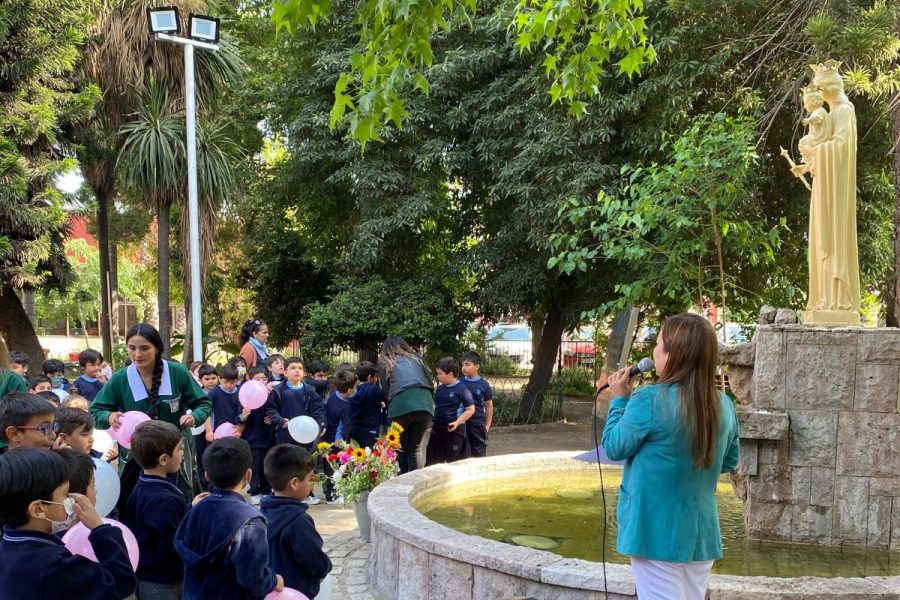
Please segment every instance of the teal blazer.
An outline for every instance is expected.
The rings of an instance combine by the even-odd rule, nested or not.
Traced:
[[[737,466],[739,451],[739,426],[733,404],[724,394],[720,395],[720,425],[714,460],[710,469],[693,469],[690,445],[682,431],[677,384],[659,384],[639,387],[630,397],[614,397],[611,403],[601,445],[612,460],[626,460],[617,506],[618,532],[616,550],[622,554],[639,556],[647,559],[680,562],[712,560],[722,558],[722,543],[716,496],[716,486],[721,473],[732,471]]]

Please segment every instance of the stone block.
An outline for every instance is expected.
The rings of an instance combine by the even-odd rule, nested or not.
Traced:
[[[897,412],[898,394],[898,383],[900,383],[900,365],[866,364],[857,365],[856,380],[853,411],[892,413]]]
[[[871,478],[870,483],[869,496],[900,496],[900,478]]]
[[[525,584],[524,580],[512,576],[487,569],[475,567],[473,572],[474,580],[472,595],[473,600],[490,600],[498,598],[509,598],[524,595]]]
[[[838,413],[830,411],[802,410],[791,410],[789,414],[790,421],[789,434],[790,446],[788,463],[793,466],[806,466],[835,467],[835,448],[838,424]]]
[[[893,497],[892,502],[891,531],[891,543],[890,550],[900,550],[900,497]]]
[[[786,391],[785,400],[787,409],[827,410],[852,409],[856,355],[856,345],[798,344],[789,344],[787,346],[787,380],[789,384]]]
[[[791,493],[790,502],[795,505],[804,506],[810,504],[812,471],[813,467],[795,467],[791,469]]]
[[[756,479],[750,478],[750,499],[754,502],[785,502],[790,500],[792,496],[792,469],[786,466],[766,465],[759,465]]]
[[[395,577],[397,581],[397,599],[410,598],[425,598],[429,597],[430,566],[429,562],[432,557],[429,553],[407,544],[401,544],[398,569],[399,573]]]
[[[774,321],[775,324],[794,324],[798,323],[798,318],[796,312],[793,310],[785,308],[779,308],[776,313]]]
[[[736,471],[740,474],[753,475],[757,475],[758,457],[758,446],[759,442],[756,440],[750,440],[740,439],[740,448],[739,459]]]
[[[604,596],[603,592],[566,588],[534,581],[526,582],[525,594],[543,600],[602,600]],[[616,597],[611,594],[609,599]],[[450,600],[450,596],[448,598],[444,600]]]
[[[753,396],[756,406],[760,408],[784,409],[785,403],[785,333],[771,326],[762,326],[757,329],[754,339],[756,348]]]
[[[397,598],[397,587],[401,545],[406,545],[399,543],[396,539],[373,526],[371,539],[372,549],[370,556],[370,573],[376,589],[383,598]]]
[[[749,367],[754,367],[756,353],[755,346],[752,342],[747,342],[738,344],[719,344],[718,351],[718,359],[720,365]]]
[[[777,441],[759,440],[759,447],[758,460],[759,464],[770,464],[787,465],[789,457],[789,444],[787,440]]]
[[[845,346],[856,346],[856,330],[836,329],[821,327],[812,327],[802,326],[788,329],[786,335],[786,345],[793,345]]]
[[[816,506],[833,506],[834,502],[834,484],[835,470],[830,468],[812,467],[811,483],[810,504]]]
[[[900,364],[900,330],[891,328],[881,328],[877,329],[861,329],[858,338],[858,355],[860,363]]]
[[[833,524],[833,509],[830,507],[794,505],[792,519],[792,541],[807,543],[830,543]]]
[[[401,595],[402,598],[427,598],[431,600],[445,600],[449,598],[471,598],[473,583],[473,568],[470,564],[448,559],[432,554],[428,559],[429,571],[427,595]]]
[[[740,411],[737,414],[739,422],[740,436],[743,439],[776,440],[786,439],[788,433],[789,425],[789,418],[787,414],[780,412],[776,413],[754,410]]]
[[[865,545],[867,533],[869,478],[837,475],[835,479],[835,491],[834,520],[832,532],[832,540],[835,545]]]
[[[793,512],[792,507],[784,503],[758,502],[753,501],[745,505],[745,519],[747,527],[748,537],[755,539],[786,541],[791,541],[791,535]]]
[[[870,413],[852,412],[854,413],[841,413],[837,452],[837,472],[841,475],[848,475],[891,478],[900,476],[900,414]]]
[[[773,324],[776,318],[778,308],[767,305],[763,305],[760,309],[758,323],[759,325]]]
[[[867,542],[867,547],[881,549],[886,549],[890,546],[891,526],[892,498],[882,496],[878,497],[870,495],[868,505]]]
[[[741,404],[746,405],[754,405],[753,388],[754,367],[736,366],[732,365],[727,367],[727,372],[728,384],[731,389]]]

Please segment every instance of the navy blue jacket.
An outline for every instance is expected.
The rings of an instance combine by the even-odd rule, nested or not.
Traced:
[[[474,401],[468,388],[459,380],[457,384],[450,386],[444,385],[440,385],[435,392],[434,400],[435,404],[435,409],[434,422],[446,426],[455,421],[464,409],[474,404]]]
[[[299,388],[294,388],[286,381],[270,391],[266,406],[266,412],[273,422],[276,428],[276,443],[297,443],[290,435],[287,428],[283,426],[285,422],[295,417],[304,415],[312,417],[321,427],[325,426],[327,419],[324,403],[312,386],[302,383]]]
[[[201,501],[189,511],[176,532],[174,547],[184,563],[184,583],[182,600],[259,600],[275,589],[276,581],[275,573],[270,566],[265,520],[260,512],[245,502],[239,493],[214,487],[211,495]]]
[[[77,389],[79,394],[87,399],[90,403],[104,385],[99,380],[95,379],[92,381],[86,379],[83,375],[74,381],[74,385]]]
[[[489,383],[484,378],[480,377],[474,379],[464,378],[461,380],[469,390],[473,398],[475,406],[475,411],[470,420],[473,424],[484,424],[486,421],[486,415],[485,402],[493,400],[492,389]]]
[[[383,392],[378,385],[367,383],[358,385],[355,395],[350,398],[351,416],[351,438],[366,437],[362,434],[375,435],[383,419],[383,411],[382,404],[386,401]]]
[[[5,600],[120,600],[132,594],[137,584],[121,531],[112,525],[104,524],[90,531],[89,541],[100,562],[95,562],[79,555],[73,555],[56,536],[36,531],[5,529],[0,548],[0,596]]]
[[[252,410],[244,423],[245,427],[242,437],[253,448],[269,448],[273,446],[275,440],[274,427],[265,423],[266,413],[266,405]]]
[[[174,560],[174,550],[173,541],[178,527],[188,510],[188,505],[183,494],[175,484],[165,478],[145,474],[141,474],[137,484],[128,499],[126,509],[122,515],[122,522],[134,533],[140,549],[140,554],[137,574],[138,580],[159,583],[175,583],[183,580],[183,567],[180,561]]]
[[[311,386],[320,397],[323,402],[327,402],[327,398],[329,397],[330,385],[328,380],[315,379],[311,377],[308,377],[303,380],[305,384]]]
[[[237,387],[230,393],[225,391],[221,386],[218,386],[207,393],[212,403],[212,427],[214,429],[226,422],[238,425],[242,423],[240,417],[243,409],[239,401],[238,391],[239,387]]]
[[[307,504],[287,497],[263,496],[261,504],[261,510],[267,521],[267,534],[272,567],[276,573],[282,575],[286,587],[298,590],[311,599],[318,595],[321,581],[332,569],[332,563],[323,550],[323,540],[316,531],[314,521],[307,513]]]
[[[326,430],[323,436],[323,441],[333,443],[337,440],[350,440],[351,414],[351,405],[348,399],[341,397],[337,391],[331,393],[326,404]]]

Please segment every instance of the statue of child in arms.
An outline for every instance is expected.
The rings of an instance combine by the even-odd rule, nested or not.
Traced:
[[[814,176],[816,175],[815,166],[815,147],[832,136],[829,130],[828,112],[824,107],[824,101],[819,89],[812,85],[800,89],[805,109],[809,116],[802,121],[808,127],[807,134],[802,137],[798,144],[798,148],[802,158],[802,163],[793,167],[790,171],[800,178],[807,172]]]

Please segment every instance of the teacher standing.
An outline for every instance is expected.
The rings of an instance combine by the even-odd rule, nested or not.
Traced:
[[[722,558],[722,543],[715,489],[720,475],[735,468],[738,460],[739,434],[737,418],[732,402],[715,388],[718,344],[712,326],[701,316],[686,313],[669,317],[663,323],[653,354],[658,383],[641,387],[633,393],[628,368],[614,373],[609,380],[614,397],[611,403],[603,436],[603,448],[612,460],[626,460],[617,508],[618,526],[617,551],[630,556],[638,596],[643,600],[666,599],[702,600],[705,596],[713,560]]]
[[[159,332],[149,324],[138,323],[127,332],[126,343],[131,365],[116,372],[106,385],[101,388],[89,408],[98,429],[119,428],[124,411],[140,411],[157,420],[167,421],[181,428],[184,447],[184,456],[177,483],[188,498],[200,491],[194,473],[193,435],[189,429],[204,423],[211,410],[211,402],[185,367],[178,363],[163,359],[163,343]],[[130,452],[124,451],[119,455],[122,489],[119,506],[123,507],[140,473],[140,467],[130,459]]]

